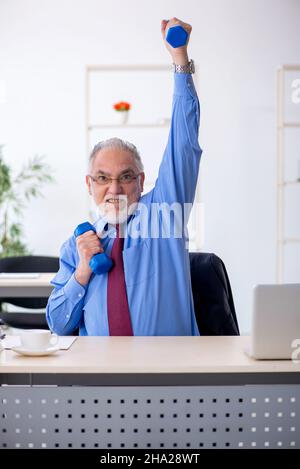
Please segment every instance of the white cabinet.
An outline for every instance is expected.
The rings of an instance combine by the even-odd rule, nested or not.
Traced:
[[[277,282],[299,282],[300,276],[300,65],[285,65],[278,70],[277,85]]]

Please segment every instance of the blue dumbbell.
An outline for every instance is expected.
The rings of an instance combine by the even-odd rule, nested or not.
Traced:
[[[182,26],[177,25],[169,28],[166,36],[166,40],[173,48],[177,48],[185,45],[187,41],[188,37],[188,34]]]
[[[107,272],[113,267],[113,262],[111,258],[105,253],[100,253],[93,256],[89,263],[90,267],[95,274],[102,274]],[[75,238],[90,230],[94,231],[96,234],[96,230],[92,224],[88,222],[85,222],[78,225],[74,232]]]

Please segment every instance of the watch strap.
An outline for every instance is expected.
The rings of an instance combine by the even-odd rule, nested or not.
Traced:
[[[195,73],[195,69],[193,60],[192,59],[185,65],[181,65],[173,63],[174,69],[174,73],[180,73],[191,74]]]

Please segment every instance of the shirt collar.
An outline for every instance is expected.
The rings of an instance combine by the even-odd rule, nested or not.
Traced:
[[[113,225],[109,225],[103,217],[99,217],[94,224],[95,228],[97,233],[101,233],[104,229],[107,229],[107,227],[113,227]]]
[[[105,230],[107,235],[109,236],[115,232],[116,232],[116,226],[108,223],[107,222],[105,218],[100,216],[96,221],[94,224],[94,226],[96,230],[97,233],[100,234]],[[127,224],[134,218],[135,214],[135,212],[129,216],[127,220]]]

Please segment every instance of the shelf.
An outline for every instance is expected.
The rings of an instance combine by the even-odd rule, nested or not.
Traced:
[[[286,65],[284,65],[279,69],[277,70],[281,71],[279,70],[290,71],[300,71],[300,65],[284,64]]]
[[[300,238],[286,238],[282,240],[278,240],[278,244],[282,244],[295,243],[300,243]]]
[[[300,184],[300,179],[296,180],[290,180],[284,181],[280,183],[278,183],[278,186],[281,187],[288,185],[295,185]]]
[[[130,65],[126,64],[122,65],[118,64],[119,65],[87,65],[86,69],[88,74],[89,72],[118,71],[116,72],[123,71],[127,72],[130,71],[151,71],[155,70],[160,71],[171,71],[173,70],[172,65],[166,65],[162,64],[162,65],[157,64],[137,65]]]
[[[283,123],[279,125],[278,126],[279,129],[288,128],[300,128],[300,122],[285,122],[287,123]]]
[[[147,123],[143,124],[106,124],[90,125],[88,128],[89,130],[103,128],[153,128],[158,127],[158,128],[171,126],[170,125],[170,120],[168,123],[156,124]]]

